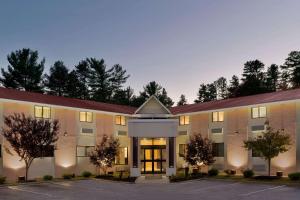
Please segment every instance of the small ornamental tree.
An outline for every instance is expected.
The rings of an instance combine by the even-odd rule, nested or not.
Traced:
[[[47,155],[52,154],[54,150],[54,145],[58,138],[59,124],[57,120],[52,121],[41,119],[36,119],[31,117],[27,117],[23,114],[15,114],[4,117],[4,123],[5,125],[2,129],[2,134],[4,137],[10,144],[12,148],[17,154],[20,158],[20,160],[25,162],[25,182],[28,178],[28,171],[31,165],[35,158],[43,157]],[[6,149],[8,153],[13,154],[8,147]]]
[[[208,166],[214,163],[213,150],[212,146],[212,142],[210,139],[202,137],[202,135],[200,134],[195,134],[190,137],[190,140],[187,146],[185,158],[185,161],[189,164],[200,169],[201,166],[204,165]]]
[[[119,140],[112,137],[109,137],[105,134],[104,134],[101,141],[99,145],[97,145],[95,150],[94,151],[90,153],[90,162],[96,166],[98,168],[104,172],[104,174],[106,174],[107,168],[112,167],[115,161],[115,157],[117,156],[118,152],[119,145]]]
[[[268,174],[270,177],[271,173],[271,159],[278,156],[281,153],[287,152],[288,151],[288,147],[291,143],[291,139],[289,135],[284,132],[285,131],[274,130],[270,127],[268,122],[266,122],[266,131],[260,136],[253,138],[248,139],[250,140],[244,141],[244,147],[249,150],[251,150],[255,152],[268,162]]]

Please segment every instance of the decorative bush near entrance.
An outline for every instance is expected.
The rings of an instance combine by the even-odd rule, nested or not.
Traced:
[[[4,184],[6,180],[6,177],[1,177],[0,175],[0,184]]]
[[[219,174],[219,170],[214,168],[210,169],[208,172],[208,176],[217,176]]]
[[[75,177],[75,175],[73,174],[63,174],[62,178],[63,176],[63,179],[71,179]]]
[[[295,181],[300,180],[300,172],[294,172],[296,173],[292,173],[288,174],[289,179]]]
[[[248,170],[244,170],[243,173],[244,178],[252,178],[254,175],[254,171],[250,169],[246,169]]]
[[[84,171],[83,173],[82,171],[82,176],[86,178],[90,177],[92,174],[92,173],[88,171]]]
[[[53,176],[49,175],[45,175],[44,177],[43,175],[43,180],[48,181],[53,179]]]

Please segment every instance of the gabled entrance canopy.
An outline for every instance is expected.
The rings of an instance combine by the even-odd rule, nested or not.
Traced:
[[[162,104],[153,94],[149,99],[145,102],[136,110],[134,114],[136,117],[155,118],[169,117],[173,115],[172,114],[169,109]]]

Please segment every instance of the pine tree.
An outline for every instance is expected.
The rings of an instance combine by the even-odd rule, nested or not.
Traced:
[[[80,90],[78,91],[76,96],[78,96],[82,99],[90,99],[89,83],[89,80],[91,75],[91,71],[89,67],[88,63],[86,60],[82,60],[75,66],[75,70],[71,75],[74,80],[75,80],[75,76],[77,80],[78,78],[78,82],[80,82],[80,86],[78,83],[77,87],[80,87]],[[73,91],[73,95],[74,93],[76,91]],[[70,85],[69,86],[70,88]]]
[[[300,51],[291,51],[285,61],[284,66],[283,64],[282,68],[285,74],[288,78],[288,80],[291,84],[293,88],[297,88],[300,87]]]
[[[277,90],[279,83],[278,84],[280,74],[279,71],[278,66],[276,64],[272,64],[267,70],[266,77],[266,85],[268,89],[268,90],[272,92]]]
[[[217,98],[217,92],[216,88],[214,84],[201,84],[197,95],[198,96],[196,100],[193,101],[196,103],[206,102],[210,101],[218,99]]]
[[[65,96],[68,97],[73,98],[86,99],[87,95],[86,85],[80,81],[78,75],[75,70],[72,70],[68,75],[68,77],[66,83],[66,87]]]
[[[230,98],[238,96],[237,93],[239,88],[239,84],[240,85],[238,76],[234,75],[233,74],[231,81],[230,79],[230,84],[228,88],[228,93],[229,93],[228,95]]]
[[[133,93],[134,93],[133,89],[130,87],[128,87],[124,89],[120,89],[115,91],[113,96],[112,98],[112,102],[118,104],[127,105],[131,105],[134,97]]]
[[[180,97],[179,102],[178,100],[177,106],[182,106],[187,104],[187,101],[185,95],[182,94]]]
[[[163,88],[161,93],[158,97],[158,98],[162,104],[163,103],[166,107],[171,108],[174,103],[170,97],[168,97],[167,92],[165,89],[166,88]]]
[[[50,73],[49,75],[45,75],[44,85],[45,85],[47,89],[47,93],[50,94],[60,96],[66,96],[67,90],[67,81],[69,76],[67,67],[66,67],[62,61],[56,61],[52,67],[50,69]]]
[[[7,57],[9,64],[6,71],[1,67],[2,78],[0,78],[0,81],[4,87],[11,88],[28,91],[37,92],[43,92],[42,79],[42,75],[43,75],[45,59],[43,59],[38,63],[39,56],[38,55],[38,51],[34,51],[30,49],[23,48],[22,50],[18,50],[10,53]]]
[[[228,93],[227,82],[226,78],[222,77],[221,77],[214,82],[217,92],[217,99],[226,99],[228,97]]]
[[[239,87],[238,92],[237,90],[236,96],[244,96],[258,94],[268,92],[268,89],[265,83],[265,75],[263,71],[264,67],[264,65],[261,61],[257,60],[253,60],[251,61],[247,61],[244,65],[242,82]]]

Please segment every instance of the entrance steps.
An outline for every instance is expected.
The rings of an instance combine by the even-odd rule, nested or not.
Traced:
[[[164,184],[169,183],[169,178],[167,176],[163,175],[144,175],[139,177],[138,177],[135,182],[137,184]]]

